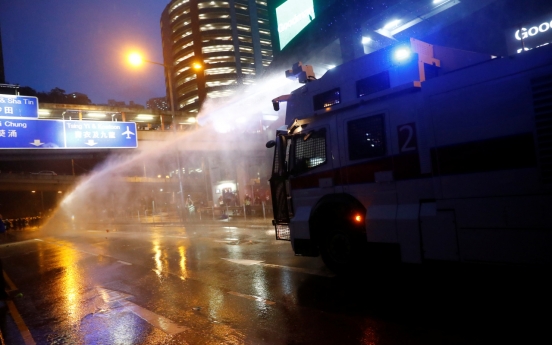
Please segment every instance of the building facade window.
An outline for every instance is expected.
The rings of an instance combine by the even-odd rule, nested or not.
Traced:
[[[256,76],[261,75],[272,59],[272,49],[269,30],[270,26],[266,1],[235,0],[231,1],[195,0],[173,0],[166,7],[161,18],[161,27],[165,65],[174,66],[172,84],[175,97],[175,105],[179,110],[197,112],[204,101],[208,98],[216,98],[229,96],[240,86],[254,83]],[[199,63],[204,67],[200,70],[192,69],[193,63]]]

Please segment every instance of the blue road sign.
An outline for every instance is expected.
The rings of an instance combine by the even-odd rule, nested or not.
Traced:
[[[136,123],[130,122],[85,121],[64,121],[64,129],[67,148],[137,148],[136,127]]]
[[[13,117],[34,118],[38,118],[38,101],[37,97],[8,95],[0,94],[0,117]]]
[[[132,122],[71,121],[58,120],[18,119],[14,118],[6,119],[0,118],[0,149],[72,149],[103,148],[137,148],[136,124]]]

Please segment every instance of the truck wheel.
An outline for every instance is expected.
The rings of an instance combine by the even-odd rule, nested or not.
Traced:
[[[338,274],[346,273],[354,267],[355,259],[355,246],[351,235],[345,232],[337,230],[327,230],[320,244],[320,250],[322,259],[328,268]]]

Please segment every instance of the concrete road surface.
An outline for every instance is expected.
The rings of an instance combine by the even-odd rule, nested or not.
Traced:
[[[427,266],[367,267],[348,277],[335,277],[318,258],[294,257],[289,242],[275,241],[272,227],[266,221],[245,223],[212,222],[187,225],[117,224],[61,224],[42,229],[13,230],[0,245],[0,253],[10,298],[0,310],[0,327],[3,344],[376,344],[451,344],[532,343],[549,338],[551,287],[548,268],[433,265]]]

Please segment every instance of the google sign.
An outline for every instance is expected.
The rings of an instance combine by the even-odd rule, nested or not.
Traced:
[[[552,21],[548,22],[544,22],[537,26],[534,26],[528,29],[524,28],[519,29],[515,33],[515,38],[518,40],[527,39],[528,37],[532,37],[537,35],[540,33],[542,33],[546,32],[551,29],[552,25]]]
[[[535,18],[527,25],[520,25],[513,27],[511,27],[505,32],[507,39],[508,50],[509,54],[521,53],[521,52],[530,50],[547,45],[552,44],[552,14],[548,14],[539,18]]]

